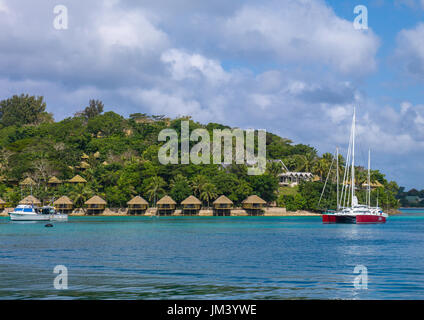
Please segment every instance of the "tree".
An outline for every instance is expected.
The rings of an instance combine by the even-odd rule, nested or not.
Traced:
[[[268,174],[256,176],[250,176],[248,181],[249,181],[254,193],[255,193],[260,197],[266,201],[269,202],[276,200],[277,196],[276,192],[279,186],[278,179]]]
[[[178,203],[179,203],[191,195],[191,189],[187,179],[182,175],[181,174],[177,174],[173,180],[172,180],[170,185],[171,187],[170,194],[173,199]]]
[[[203,185],[200,196],[201,200],[206,201],[207,203],[208,209],[209,207],[209,202],[217,197],[217,191],[215,185],[211,183],[205,183],[207,184]]]
[[[76,113],[75,116],[84,118],[87,120],[91,119],[104,112],[104,104],[99,100],[90,99],[89,101],[89,105],[82,111]]]
[[[83,207],[84,203],[95,194],[94,193],[89,187],[82,184],[76,184],[78,185],[74,186],[69,195],[72,200],[77,207]]]
[[[198,175],[194,177],[191,182],[191,187],[193,191],[194,195],[199,197],[201,192],[203,189],[204,185],[208,183],[208,179],[203,175]]]
[[[52,115],[46,112],[46,103],[42,100],[45,99],[41,96],[38,97],[21,94],[20,96],[16,95],[8,99],[0,101],[0,123],[7,127],[14,125],[18,126],[32,124],[37,125],[43,122],[50,122],[53,120]]]
[[[163,178],[158,176],[154,176],[149,179],[148,180],[145,192],[148,196],[149,197],[149,201],[154,201],[154,205],[156,206],[156,204],[157,196],[165,193],[164,187],[166,186],[166,183]]]

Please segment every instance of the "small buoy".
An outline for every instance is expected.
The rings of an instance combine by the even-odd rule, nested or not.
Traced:
[[[53,225],[49,223],[50,224],[46,224],[45,227],[50,227],[48,228],[53,227]]]

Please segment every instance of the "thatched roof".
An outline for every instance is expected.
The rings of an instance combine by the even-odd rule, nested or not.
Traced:
[[[90,164],[84,161],[81,161],[80,164],[80,168],[86,169],[90,167]]]
[[[20,181],[20,185],[27,186],[31,185],[35,185],[36,184],[33,179],[32,179],[29,177],[25,179],[21,182]]]
[[[102,204],[106,205],[108,203],[100,197],[99,196],[95,196],[85,202],[86,205],[97,204]]]
[[[98,150],[96,153],[95,152],[93,156],[96,158],[99,158],[100,157],[100,153]]]
[[[69,180],[68,182],[71,183],[87,183],[87,181],[79,175],[76,175],[76,176]]]
[[[66,204],[67,205],[73,205],[73,203],[67,196],[63,196],[61,197],[55,201],[54,202],[53,204],[56,205]]]
[[[192,195],[190,196],[181,202],[182,205],[195,204],[200,204],[201,206],[202,202],[200,200],[195,197],[195,196]]]
[[[49,185],[50,184],[58,184],[62,183],[62,181],[56,177],[54,176],[52,177],[48,180]]]
[[[105,166],[109,165],[110,164],[106,161],[105,161],[101,164]]]
[[[81,159],[89,159],[89,156],[87,154],[83,153],[83,156],[82,154]]]
[[[158,204],[172,204],[176,205],[176,202],[169,196],[165,196],[156,203]]]
[[[243,203],[256,204],[266,204],[266,201],[262,199],[256,195],[252,195],[250,196],[241,203],[245,204]]]
[[[232,206],[233,202],[234,201],[232,201],[224,195],[221,195],[220,197],[213,202],[213,204],[231,204]]]
[[[139,196],[134,197],[132,200],[131,200],[126,203],[129,205],[136,205],[140,204],[144,205],[148,205],[148,202],[143,198]]]
[[[23,205],[27,204],[26,205],[32,204],[37,205],[41,205],[41,204],[40,200],[39,200],[33,196],[31,195],[29,196],[28,196],[19,202],[19,204]]]
[[[0,198],[0,204],[6,204],[6,202]]]

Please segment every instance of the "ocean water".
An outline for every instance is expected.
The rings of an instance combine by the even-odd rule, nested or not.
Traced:
[[[54,223],[54,228],[45,228],[43,223],[25,223],[11,222],[6,218],[0,218],[0,299],[424,299],[424,210],[407,210],[402,215],[392,216],[385,225],[322,225],[320,217],[92,217],[71,217],[68,223]],[[53,271],[56,265],[65,265],[68,271],[68,290],[56,290],[53,285],[56,275]],[[354,288],[355,268],[358,264],[367,267],[368,287]]]

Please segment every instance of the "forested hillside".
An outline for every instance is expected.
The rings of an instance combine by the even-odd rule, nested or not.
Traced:
[[[317,210],[321,188],[334,157],[327,152],[320,157],[314,147],[296,143],[267,132],[267,160],[281,159],[291,171],[310,171],[319,178],[314,182],[302,183],[299,187],[290,190],[279,187],[278,176],[283,170],[281,163],[269,161],[266,173],[259,176],[249,176],[245,165],[232,165],[225,167],[216,164],[202,165],[161,165],[158,160],[158,151],[163,142],[158,143],[158,134],[162,129],[173,128],[179,133],[181,120],[190,120],[190,130],[205,128],[211,135],[213,129],[229,128],[217,123],[202,124],[192,121],[190,117],[171,119],[161,115],[133,114],[126,118],[112,111],[105,112],[102,101],[90,100],[89,105],[71,117],[55,122],[52,114],[47,113],[43,97],[21,95],[0,101],[0,197],[12,205],[30,193],[40,199],[47,200],[67,195],[78,205],[82,205],[84,201],[96,194],[106,199],[109,207],[122,207],[135,195],[141,195],[153,205],[158,197],[168,194],[178,202],[193,194],[202,200],[206,205],[223,193],[237,204],[253,193],[270,203],[276,201],[279,206],[287,206],[288,210],[306,209]],[[372,180],[382,185],[373,191],[372,200],[379,196],[379,203],[385,207],[396,207],[398,203],[394,196],[399,188],[395,182],[388,182],[382,173],[376,170],[372,172]],[[321,208],[335,207],[335,183],[330,179],[329,186]],[[358,186],[366,182],[366,171],[357,167]],[[83,184],[71,184],[65,182],[78,174],[88,182]],[[64,182],[55,186],[48,183],[53,176]],[[20,185],[22,181],[30,176],[35,185]],[[364,200],[364,192],[359,190],[359,198]],[[340,172],[344,160],[340,157]]]

